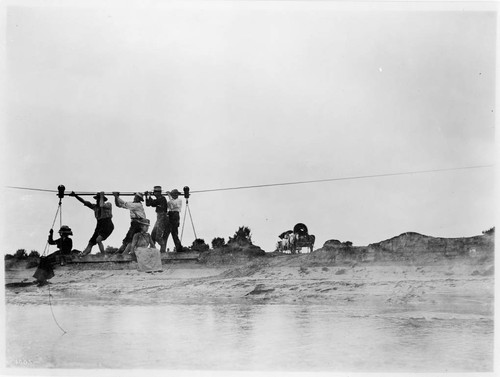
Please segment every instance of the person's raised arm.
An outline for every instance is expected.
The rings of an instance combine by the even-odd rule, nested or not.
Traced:
[[[70,197],[74,197],[79,201],[83,203],[85,203],[85,200],[83,199],[79,196],[73,191],[69,194]]]
[[[119,192],[113,192],[112,194],[114,195],[115,199],[115,204],[117,207],[121,207],[121,201],[122,201],[119,197]]]
[[[79,196],[73,191],[69,194],[70,197],[74,197],[79,201],[86,206],[90,208],[93,208],[91,203],[85,200]]]
[[[145,192],[145,202],[146,206],[150,206],[155,207],[157,206],[157,199],[153,199],[148,192]]]
[[[48,243],[51,245],[55,245],[56,243],[53,239],[53,229],[51,229],[49,230]]]

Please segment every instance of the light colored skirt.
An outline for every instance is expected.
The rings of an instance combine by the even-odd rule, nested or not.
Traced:
[[[144,272],[153,272],[162,271],[162,266],[160,252],[158,249],[145,247],[137,247],[135,253],[137,258],[138,266],[138,270]]]

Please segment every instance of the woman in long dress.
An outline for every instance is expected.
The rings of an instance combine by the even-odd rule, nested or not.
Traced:
[[[135,254],[137,259],[139,271],[152,272],[157,272],[162,271],[162,268],[160,251],[156,248],[151,236],[148,232],[150,224],[149,219],[141,219],[139,222],[141,226],[141,231],[135,234],[132,241],[130,254]]]

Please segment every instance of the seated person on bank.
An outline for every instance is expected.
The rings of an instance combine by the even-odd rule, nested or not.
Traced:
[[[45,257],[40,257],[40,261],[38,267],[33,276],[36,278],[39,285],[43,285],[48,280],[54,276],[53,268],[52,265],[58,263],[62,266],[66,264],[66,257],[70,255],[73,247],[72,239],[69,236],[73,235],[72,230],[64,224],[59,231],[60,238],[56,240],[53,239],[53,229],[50,229],[49,233],[48,242],[51,245],[56,245],[59,249]]]
[[[131,254],[134,254],[137,259],[138,267],[138,271],[149,272],[149,273],[162,271],[162,267],[160,251],[154,247],[154,243],[152,238],[148,231],[150,223],[148,219],[142,219],[138,221],[141,225],[141,231],[133,236],[133,239],[131,245]]]
[[[146,247],[155,248],[155,244],[152,239],[151,235],[148,233],[150,222],[148,219],[142,219],[137,221],[141,227],[140,231],[134,235],[131,243],[130,254],[134,254],[137,248],[142,247]]]

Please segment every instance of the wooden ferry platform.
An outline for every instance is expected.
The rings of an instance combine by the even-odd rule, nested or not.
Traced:
[[[105,254],[107,255],[97,254],[91,254],[84,257],[71,256],[71,259],[67,258],[67,263],[70,264],[103,263],[128,263],[132,262],[136,260],[133,256],[129,255]],[[172,252],[161,253],[161,259],[163,263],[167,262],[180,261],[199,261],[200,252],[184,252],[180,253]]]

